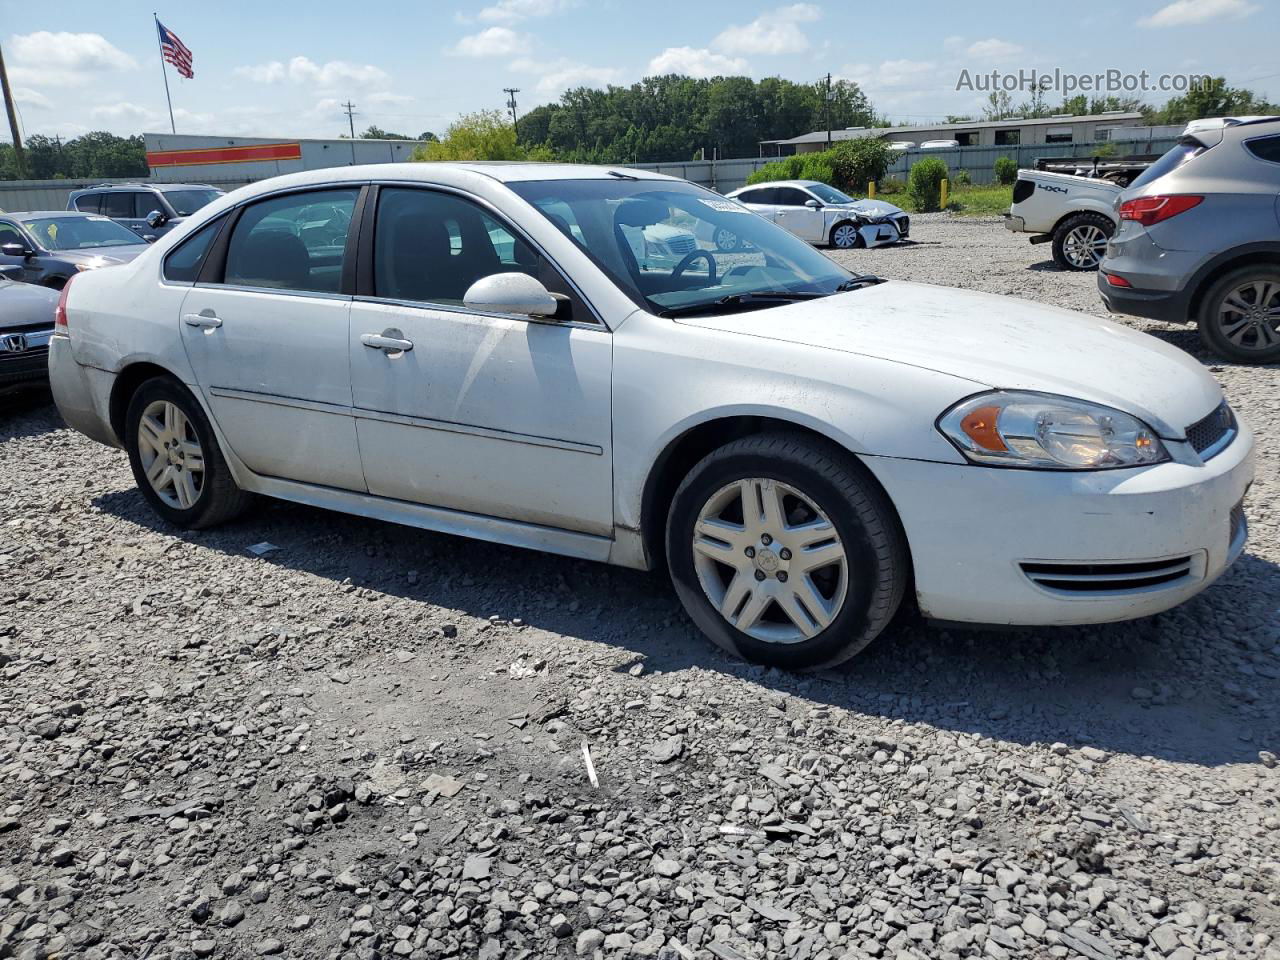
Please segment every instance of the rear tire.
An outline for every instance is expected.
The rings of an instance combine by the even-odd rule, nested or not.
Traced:
[[[884,629],[898,609],[910,577],[908,547],[896,513],[884,493],[853,456],[830,442],[797,434],[779,433],[749,436],[718,448],[695,466],[677,489],[668,516],[665,545],[675,591],[695,624],[716,644],[740,658],[789,669],[815,669],[839,664],[860,652]]]
[[[1243,363],[1270,363],[1280,361],[1280,265],[1259,264],[1230,271],[1213,284],[1203,298],[1198,319],[1200,337],[1207,349],[1230,360]]]
[[[1115,224],[1102,214],[1090,213],[1080,213],[1072,216],[1063,221],[1054,232],[1052,244],[1053,259],[1060,268],[1070,271],[1089,271],[1096,270],[1104,256],[1107,241],[1115,231]]]
[[[144,382],[130,399],[125,422],[125,445],[137,486],[154,511],[163,519],[181,528],[198,529],[219,525],[242,513],[253,497],[237,487],[218,445],[214,432],[199,402],[185,387],[169,377],[157,377]]]

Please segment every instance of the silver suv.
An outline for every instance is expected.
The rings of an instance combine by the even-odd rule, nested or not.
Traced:
[[[1098,277],[1099,290],[1108,310],[1173,322],[1196,322],[1206,348],[1235,362],[1256,363],[1280,361],[1280,117],[1203,119],[1189,124],[1176,146],[1147,170],[1116,199],[1121,226],[1110,241]]]
[[[206,184],[104,183],[94,187],[73,191],[69,197],[67,209],[106,216],[127,227],[144,239],[153,240],[163,235],[224,192]]]

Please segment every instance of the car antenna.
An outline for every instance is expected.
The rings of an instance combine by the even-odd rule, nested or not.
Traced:
[[[610,175],[619,179],[628,180],[632,180],[634,181],[639,179],[638,177],[611,169],[607,171]]]

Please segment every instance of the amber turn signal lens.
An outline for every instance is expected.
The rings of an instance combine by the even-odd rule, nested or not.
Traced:
[[[997,429],[997,423],[1001,408],[994,405],[977,408],[969,412],[962,420],[960,426],[963,431],[980,449],[996,452],[1003,452],[1009,449]]]

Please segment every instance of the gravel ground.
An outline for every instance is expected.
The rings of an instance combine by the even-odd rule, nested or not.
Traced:
[[[1259,434],[1259,478],[1248,501],[1253,533],[1247,556],[1201,598],[1145,623],[1029,633],[949,632],[903,621],[843,671],[802,677],[743,665],[721,656],[687,624],[663,579],[271,502],[223,530],[187,534],[162,527],[135,491],[124,457],[70,432],[43,402],[0,412],[0,957],[133,958],[661,957],[666,958],[1245,958],[1280,958],[1280,775],[1271,752],[1280,752],[1280,551],[1276,507],[1280,369],[1223,366],[1202,355]],[[1058,273],[1039,248],[987,221],[917,217],[915,245],[841,256],[861,270],[1010,294],[1100,313],[1093,276]],[[1153,324],[1143,328],[1195,352],[1195,333]],[[245,549],[266,540],[279,547],[259,558]]]

